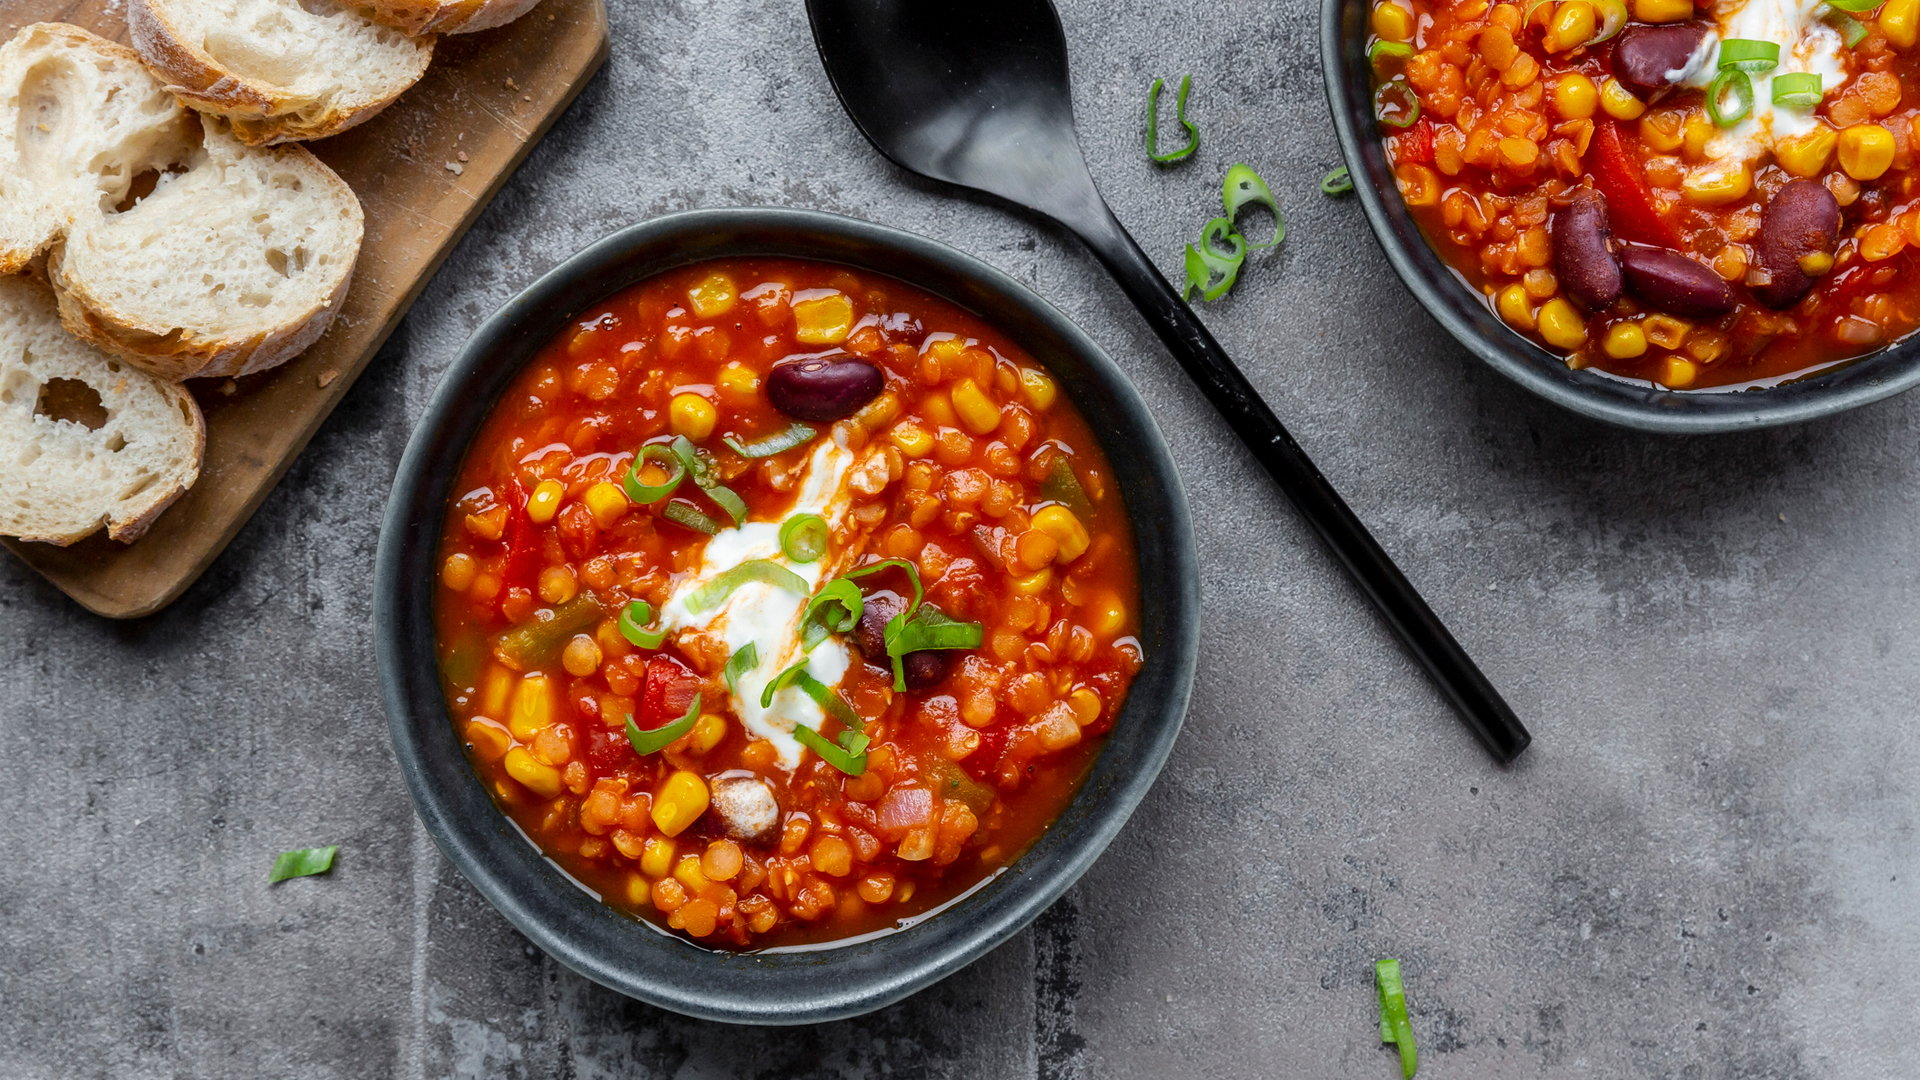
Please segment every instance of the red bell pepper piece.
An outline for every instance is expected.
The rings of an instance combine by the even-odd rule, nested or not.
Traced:
[[[1681,247],[1677,232],[1657,212],[1639,164],[1627,149],[1617,123],[1607,120],[1597,126],[1585,161],[1596,188],[1606,199],[1609,221],[1613,234],[1621,240],[1670,249]]]
[[[635,725],[642,730],[654,730],[682,718],[700,689],[700,679],[671,657],[657,656],[648,661],[639,712],[634,718]]]
[[[1435,128],[1428,120],[1421,118],[1406,132],[1396,136],[1396,164],[1430,164],[1434,161]]]
[[[536,583],[542,560],[538,528],[526,513],[527,496],[517,481],[509,481],[504,501],[508,509],[508,521],[505,537],[507,556],[502,573],[503,590],[518,588],[532,589]]]

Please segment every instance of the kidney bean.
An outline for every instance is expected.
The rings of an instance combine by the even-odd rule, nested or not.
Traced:
[[[891,666],[885,647],[884,633],[886,624],[906,607],[905,600],[893,593],[881,591],[870,595],[863,605],[863,611],[854,633],[855,642],[869,662],[882,667]],[[948,673],[950,662],[947,653],[937,650],[923,650],[906,654],[902,659],[905,680],[908,691],[924,690],[941,682]]]
[[[884,389],[884,378],[878,366],[847,354],[841,353],[827,356],[782,362],[771,369],[767,381],[767,393],[770,401],[782,412],[802,420],[829,422],[848,416],[877,396]]]
[[[711,785],[711,805],[722,821],[727,835],[736,839],[753,842],[768,842],[778,834],[780,810],[777,798],[765,782],[757,777],[741,774],[720,777]]]
[[[1685,318],[1701,319],[1716,318],[1732,310],[1738,301],[1728,284],[1709,268],[1677,252],[1647,247],[1628,247],[1619,255],[1627,291],[1645,305]]]
[[[1555,270],[1564,292],[1589,313],[1606,308],[1619,296],[1622,286],[1621,270],[1610,246],[1610,229],[1605,200],[1598,192],[1584,188],[1573,191],[1570,202],[1554,211],[1550,224]]]
[[[1757,272],[1750,272],[1747,281],[1757,300],[1776,311],[1793,306],[1811,290],[1816,278],[1802,269],[1801,260],[1812,255],[1831,255],[1836,245],[1840,223],[1839,205],[1829,190],[1817,181],[1795,178],[1780,188],[1766,204],[1756,242]]]
[[[1624,29],[1615,40],[1612,61],[1614,77],[1641,98],[1651,98],[1675,83],[1686,68],[1708,33],[1708,26],[1701,21],[1676,24],[1656,25],[1635,24]]]

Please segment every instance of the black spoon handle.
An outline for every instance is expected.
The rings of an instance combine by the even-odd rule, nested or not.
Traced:
[[[1105,206],[1105,212],[1076,231],[1111,272],[1177,360],[1328,545],[1406,645],[1422,663],[1487,750],[1504,765],[1528,747],[1532,737],[1500,695],[1296,442],[1219,344]]]

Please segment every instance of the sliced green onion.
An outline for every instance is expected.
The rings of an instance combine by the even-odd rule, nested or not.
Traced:
[[[716,535],[721,529],[721,524],[691,504],[680,500],[676,500],[667,504],[661,515],[666,519],[687,528],[710,535]]]
[[[909,612],[901,612],[889,620],[884,632],[884,641],[895,672],[895,690],[902,693],[906,690],[903,659],[908,653],[926,650],[978,649],[984,638],[984,624],[953,620],[932,606],[921,605]]]
[[[1377,120],[1391,127],[1402,129],[1410,128],[1420,117],[1420,108],[1417,94],[1402,79],[1394,79],[1382,84],[1376,91],[1374,100]]]
[[[811,660],[804,657],[801,660],[778,673],[763,689],[760,705],[763,709],[771,707],[773,697],[777,692],[796,680]]]
[[[1260,244],[1248,244],[1247,251],[1265,250],[1278,246],[1285,237],[1286,226],[1277,203],[1264,180],[1251,168],[1243,164],[1235,164],[1228,171],[1223,182],[1223,198],[1227,219],[1237,231],[1239,216],[1246,207],[1254,205],[1265,207],[1275,219],[1275,233],[1270,241]]]
[[[1354,184],[1348,167],[1342,166],[1333,170],[1324,177],[1320,184],[1320,189],[1323,194],[1330,196],[1337,196],[1349,193],[1354,190]]]
[[[693,727],[699,716],[701,707],[701,695],[697,693],[683,718],[656,729],[644,730],[638,728],[630,713],[626,719],[626,734],[635,752],[643,756],[659,751],[684,735]]]
[[[1541,7],[1551,4],[1555,0],[1529,0],[1523,11],[1521,26],[1522,30],[1531,24],[1535,12]]]
[[[1592,0],[1596,13],[1605,17],[1593,37],[1584,44],[1589,46],[1596,45],[1611,39],[1619,33],[1629,19],[1629,13],[1625,0]]]
[[[1150,160],[1160,164],[1169,164],[1183,160],[1193,155],[1197,149],[1199,139],[1197,127],[1186,118],[1184,110],[1191,84],[1190,74],[1182,77],[1176,100],[1176,119],[1187,132],[1187,142],[1183,147],[1162,153],[1158,146],[1158,100],[1163,87],[1163,80],[1155,78],[1150,86],[1147,108],[1146,147]]]
[[[652,504],[672,494],[686,476],[686,467],[666,444],[650,444],[641,448],[632,465],[622,479],[622,486],[630,502],[643,505]],[[668,480],[658,485],[646,485],[639,477],[641,466],[650,461],[660,463],[669,473]]]
[[[1216,218],[1206,224],[1199,247],[1190,244],[1186,247],[1185,258],[1186,281],[1182,291],[1183,299],[1187,299],[1197,289],[1202,299],[1209,302],[1218,300],[1231,289],[1245,260],[1247,248],[1245,238],[1232,231],[1232,222],[1226,218]],[[1221,243],[1229,244],[1230,252],[1222,253],[1216,246]]]
[[[1870,11],[1880,6],[1883,0],[1826,0],[1828,6],[1841,11],[1856,13],[1862,13]]]
[[[658,650],[664,642],[666,631],[647,628],[654,615],[652,606],[644,600],[635,600],[629,602],[622,610],[618,619],[618,628],[625,639],[638,648],[649,650]]]
[[[852,632],[864,611],[863,597],[853,581],[843,577],[830,582],[808,602],[802,617],[802,643],[805,650],[810,651],[831,634]]]
[[[1092,517],[1093,509],[1067,454],[1059,454],[1054,457],[1040,491],[1043,500],[1057,502],[1069,509],[1084,522]]]
[[[863,775],[867,762],[866,749],[871,739],[862,732],[850,729],[839,733],[837,745],[804,725],[796,725],[793,733],[797,740],[839,771],[854,777]]]
[[[1406,43],[1383,41],[1376,41],[1368,50],[1369,63],[1378,71],[1385,63],[1410,59],[1415,53],[1413,47]]]
[[[1822,97],[1822,76],[1817,73],[1790,72],[1776,75],[1772,77],[1772,104],[1799,108],[1810,108],[1818,106]]]
[[[1720,71],[1735,70],[1753,73],[1767,71],[1778,65],[1780,46],[1772,41],[1733,38],[1722,40],[1720,47],[1718,66]]]
[[[723,673],[729,692],[738,695],[738,679],[758,665],[757,648],[753,642],[749,642],[730,656]]]
[[[270,884],[296,877],[319,875],[328,872],[331,868],[338,849],[337,845],[302,849],[280,853],[276,858],[270,872]]]
[[[796,685],[819,705],[825,713],[851,727],[859,725],[859,717],[838,693],[821,683],[806,671],[809,660],[805,658],[779,673],[764,689],[761,700],[761,708],[771,708],[773,696],[788,685]]]
[[[741,586],[755,582],[771,585],[804,595],[810,591],[806,580],[785,567],[766,559],[754,559],[737,564],[697,589],[686,598],[685,607],[690,614],[699,614],[716,607]]]
[[[1750,114],[1754,106],[1755,97],[1751,79],[1745,70],[1723,69],[1714,78],[1706,91],[1705,102],[1709,117],[1716,126],[1724,128],[1733,126]]]
[[[1848,14],[1831,2],[1817,6],[1815,16],[1840,34],[1846,47],[1851,48],[1855,47],[1867,36],[1869,29],[1863,21]]]
[[[817,514],[804,513],[790,518],[782,525],[779,535],[779,544],[784,554],[796,563],[810,563],[818,559],[825,553],[831,533],[827,522]]]
[[[913,591],[913,601],[909,611],[919,606],[923,601],[924,593],[917,569],[914,564],[904,559],[887,559],[861,567],[844,575],[845,579],[856,579],[868,576],[888,568],[894,568],[902,570],[910,580]]]
[[[750,443],[743,443],[730,435],[723,437],[723,442],[738,454],[748,458],[760,458],[773,456],[798,447],[812,440],[817,433],[815,428],[803,423],[795,423],[784,430],[769,435]]]
[[[710,463],[684,435],[675,438],[671,444],[672,451],[686,467],[688,474],[702,491],[728,514],[737,526],[746,520],[748,509],[743,500],[734,492],[719,482],[713,471]]]
[[[1404,1080],[1411,1080],[1417,1070],[1417,1054],[1406,1005],[1398,961],[1394,959],[1386,959],[1376,962],[1376,977],[1381,1019],[1382,1042],[1394,1044],[1399,1048]]]

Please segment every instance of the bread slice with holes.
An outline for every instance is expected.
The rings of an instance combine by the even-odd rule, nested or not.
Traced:
[[[489,29],[514,21],[535,7],[539,0],[365,0],[364,11],[370,19],[413,35],[465,33]]]
[[[339,133],[375,115],[421,78],[431,61],[435,39],[372,22],[353,7],[334,0],[128,0],[128,18],[133,44],[145,61],[192,107],[225,118],[240,139],[254,146],[323,138]]]
[[[0,534],[60,545],[70,544],[106,526],[112,539],[129,542],[144,534],[156,517],[196,481],[202,458],[205,431],[202,415],[192,396],[180,385],[145,373],[70,336],[61,325],[53,295],[45,285],[27,276],[0,277]]]
[[[34,24],[0,48],[0,271],[18,271],[41,259],[69,331],[164,378],[235,376],[263,370],[295,357],[325,331],[346,294],[363,234],[362,208],[346,184],[302,147],[251,148],[235,138],[223,122],[187,110],[148,72],[134,51],[65,24]]]

